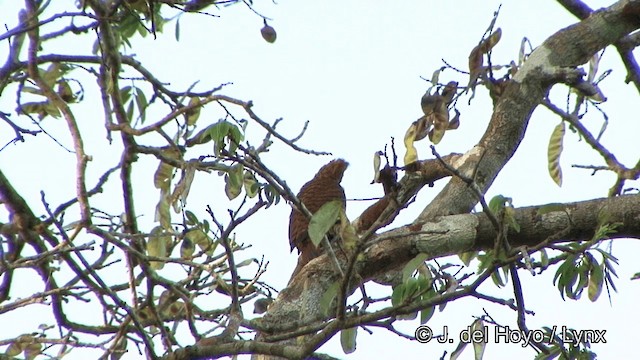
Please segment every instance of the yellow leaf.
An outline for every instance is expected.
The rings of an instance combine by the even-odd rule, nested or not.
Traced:
[[[210,255],[214,253],[213,252],[217,244],[212,241],[206,234],[206,233],[201,230],[197,228],[196,229],[192,229],[188,231],[185,235],[186,238],[189,238],[192,243],[196,245],[203,251]]]
[[[469,74],[470,78],[468,86],[471,88],[475,87],[476,82],[482,72],[483,68],[483,55],[478,45],[473,49],[469,55],[468,63],[469,65]]]
[[[62,71],[62,67],[60,63],[58,62],[54,62],[52,63],[51,63],[47,70],[42,73],[41,76],[42,80],[49,86],[52,87],[58,79],[59,78],[63,75]]]
[[[564,122],[562,122],[556,126],[552,132],[548,146],[548,168],[551,178],[555,181],[558,186],[562,186],[562,173],[560,165],[560,156],[562,152],[563,148],[563,139],[565,132],[565,127]]]
[[[154,184],[156,188],[162,190],[169,191],[171,179],[175,168],[171,165],[167,164],[161,161],[154,175]],[[172,159],[179,159],[180,155],[179,150],[173,148],[165,150],[161,153],[165,156]]]
[[[154,221],[159,222],[164,229],[171,230],[171,221],[170,204],[169,193],[167,192],[161,191],[159,203],[156,205],[156,209]]]
[[[341,210],[340,215],[340,237],[342,241],[344,248],[349,252],[355,250],[359,240],[355,229],[345,214],[344,210]]]
[[[188,162],[185,169],[183,170],[181,179],[179,181],[176,185],[170,200],[175,212],[177,213],[182,209],[180,208],[186,204],[186,199],[189,193],[194,177],[196,169],[194,163]]]
[[[27,345],[24,350],[25,358],[25,360],[32,360],[36,358],[41,353],[42,349],[42,344],[40,343],[34,342],[32,343]]]
[[[23,344],[18,341],[14,341],[16,342],[12,342],[6,350],[5,355],[12,357],[14,357],[18,355],[22,352],[23,346]]]
[[[183,238],[180,250],[180,255],[182,259],[189,260],[193,258],[193,255],[195,251],[195,245],[191,239],[187,237]]]
[[[66,102],[70,103],[75,101],[75,96],[68,82],[66,81],[60,81],[58,84],[57,92],[61,99]]]
[[[445,132],[449,125],[449,115],[447,107],[445,102],[441,98],[436,104],[433,114],[432,113],[433,129],[429,133],[429,138],[433,144],[438,144],[443,137]]]
[[[418,157],[417,150],[414,145],[415,138],[416,132],[416,123],[413,123],[409,128],[406,133],[404,139],[404,143],[406,148],[406,152],[404,158],[404,162],[405,166],[416,161],[417,161]]]

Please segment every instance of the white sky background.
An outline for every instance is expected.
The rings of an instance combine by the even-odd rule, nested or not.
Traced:
[[[206,90],[225,82],[234,82],[220,93],[255,102],[254,111],[266,121],[284,117],[278,128],[285,136],[296,137],[306,120],[312,121],[299,146],[328,151],[350,162],[343,183],[348,198],[368,198],[382,195],[381,185],[368,185],[372,177],[372,154],[395,137],[400,162],[404,153],[402,138],[409,124],[421,115],[420,99],[429,85],[419,77],[431,78],[433,71],[443,65],[441,58],[466,71],[469,51],[480,41],[500,1],[461,1],[365,1],[277,2],[259,1],[255,8],[270,19],[279,36],[274,44],[265,43],[259,33],[263,20],[241,5],[211,12],[222,17],[190,15],[180,19],[180,42],[173,37],[173,23],[168,24],[158,40],[137,37],[131,52],[173,90],[183,90],[199,79],[196,90]],[[612,254],[620,259],[615,292],[610,306],[605,290],[596,304],[584,297],[578,301],[563,301],[551,282],[556,267],[537,277],[521,271],[526,307],[537,314],[526,318],[530,329],[563,324],[578,329],[606,329],[607,344],[593,345],[600,359],[630,358],[637,353],[632,328],[640,319],[636,301],[640,296],[640,283],[628,280],[637,271],[638,244],[630,240],[615,240]],[[487,200],[497,193],[512,197],[516,207],[605,197],[614,176],[570,168],[572,164],[603,165],[602,159],[568,130],[562,160],[564,183],[559,189],[547,173],[547,141],[559,119],[539,106],[532,118],[524,142],[488,192]],[[54,206],[75,196],[72,179],[76,158],[43,135],[0,152],[0,168],[37,213],[43,213],[38,191],[43,190]],[[623,82],[626,73],[616,52],[608,48],[599,69],[614,69],[601,86],[609,100],[601,105],[611,121],[602,141],[626,166],[633,166],[638,158],[639,105],[637,89]],[[493,52],[493,64],[504,64],[517,59],[522,38],[526,36],[535,47],[558,30],[577,20],[553,1],[543,1],[504,1],[497,23],[504,35]],[[297,259],[290,253],[287,232],[289,209],[283,202],[248,221],[237,233],[237,241],[254,246],[242,256],[264,257],[272,263],[262,279],[279,289],[284,288]],[[374,330],[373,336],[359,329],[357,352],[343,356],[338,336],[319,351],[351,359],[365,359],[398,352],[409,358],[439,358],[446,349],[450,353],[457,345],[421,344],[400,338],[384,330]],[[89,188],[103,171],[119,162],[119,136],[115,134],[113,148],[106,146],[102,111],[95,93],[88,91],[84,103],[73,106],[86,138],[87,152],[95,158],[89,165]],[[437,147],[438,153],[465,152],[481,138],[491,113],[491,99],[481,86],[469,107],[465,97],[458,101],[462,124],[458,130],[448,132]],[[438,331],[445,324],[455,336],[486,309],[498,323],[516,328],[516,314],[504,307],[470,299],[450,303],[442,313],[436,313],[428,325]],[[312,157],[278,145],[262,158],[296,191],[331,157]],[[158,161],[142,154],[134,169],[137,211],[141,228],[151,229],[158,196],[152,179]],[[197,174],[187,207],[205,219],[204,206],[226,206],[227,202],[217,175]],[[29,332],[42,322],[47,309],[30,307],[27,313],[0,315],[0,340],[16,336],[18,331]],[[394,225],[409,223],[448,180],[424,189],[410,208],[404,211]],[[533,357],[533,352],[517,345],[489,344],[484,358]],[[93,206],[119,209],[121,200],[117,172],[105,193],[92,200]],[[20,1],[0,0],[0,23],[14,27]],[[73,43],[59,41],[48,52],[87,53],[92,41]],[[42,125],[71,147],[60,120],[47,118]],[[218,120],[219,111],[211,104],[204,109],[198,123],[201,128]],[[0,99],[0,111],[15,110],[14,88],[8,88]],[[439,81],[467,83],[469,77],[450,70],[442,72]],[[603,119],[594,109],[583,122],[596,134]],[[370,202],[347,202],[349,218],[355,218]],[[485,285],[482,290],[507,298],[513,297],[510,283],[501,291]],[[396,323],[400,329],[411,335],[419,324],[417,320]],[[256,124],[250,124],[247,135],[256,142],[264,136]],[[3,146],[14,135],[6,125],[0,126],[0,142]],[[416,142],[420,158],[430,158],[429,142]],[[565,89],[555,88],[556,104],[564,108]],[[588,1],[592,9],[609,5],[609,1]],[[0,61],[4,62],[8,48],[6,42],[0,45]],[[473,359],[471,347],[462,358]],[[72,352],[68,358],[80,358],[80,352]],[[0,221],[8,221],[2,208]],[[69,222],[77,213],[67,213]]]

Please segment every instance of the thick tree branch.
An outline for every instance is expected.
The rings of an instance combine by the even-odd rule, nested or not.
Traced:
[[[429,260],[473,250],[492,250],[497,232],[487,215],[483,213],[439,217],[433,222],[424,223],[419,226],[409,225],[382,233],[372,239],[372,245],[364,253],[364,257],[358,264],[357,270],[361,278],[365,282],[405,264],[419,253],[426,253]],[[536,250],[540,244],[549,245],[570,241],[591,241],[602,213],[607,215],[608,222],[618,224],[617,231],[611,238],[640,238],[640,195],[627,195],[613,198],[606,198],[565,204],[563,209],[545,213],[545,205],[520,208],[515,210],[515,218],[520,226],[520,233],[510,235],[510,244],[514,247],[525,246]],[[308,264],[273,304],[261,323],[264,327],[283,328],[298,327],[324,317],[319,311],[321,298],[328,287],[340,278],[329,264],[328,256],[321,256]],[[560,233],[564,237],[556,237]]]
[[[639,45],[640,33],[637,33],[626,36],[619,40],[614,44],[627,70],[627,77],[626,82],[633,82],[639,92],[640,92],[640,68],[633,54],[633,50]],[[561,5],[579,19],[583,20],[589,17],[593,11],[588,5],[579,0],[557,0]]]
[[[476,182],[481,189],[486,192],[504,166],[514,154],[523,138],[533,111],[542,101],[553,84],[566,81],[566,71],[585,63],[598,51],[607,46],[614,43],[640,27],[640,21],[634,13],[639,5],[640,1],[622,1],[610,7],[595,12],[585,20],[561,30],[553,35],[534,51],[509,83],[504,92],[497,102],[488,128],[476,147],[465,155],[469,162],[466,168],[472,170],[480,159],[480,154],[484,153],[482,160],[478,167]],[[426,221],[442,215],[467,213],[478,203],[478,197],[474,192],[467,188],[467,184],[459,178],[452,178],[449,183],[424,210],[416,222]]]

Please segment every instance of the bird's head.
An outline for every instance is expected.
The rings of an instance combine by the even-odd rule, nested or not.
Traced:
[[[338,183],[340,183],[345,171],[348,166],[348,164],[345,160],[341,159],[335,159],[325,165],[321,168],[319,170],[315,177],[316,178],[323,178],[335,180]]]

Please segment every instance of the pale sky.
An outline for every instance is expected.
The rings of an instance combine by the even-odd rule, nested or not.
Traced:
[[[225,82],[233,82],[220,93],[255,102],[254,111],[266,121],[284,117],[278,128],[284,136],[296,137],[306,120],[311,121],[305,137],[298,144],[306,148],[328,151],[351,162],[343,181],[347,198],[368,198],[382,195],[380,185],[368,185],[373,176],[372,155],[395,137],[400,162],[404,153],[402,139],[408,126],[421,115],[420,98],[430,85],[419,77],[431,78],[432,72],[443,65],[442,59],[466,71],[469,51],[480,41],[500,1],[336,1],[306,2],[281,0],[276,4],[257,0],[256,9],[268,18],[277,32],[277,41],[270,45],[259,35],[263,20],[242,5],[209,11],[222,17],[187,15],[180,19],[180,41],[176,43],[171,22],[157,40],[137,37],[130,52],[174,90],[184,90],[198,79],[196,90],[206,90]],[[600,359],[627,359],[638,353],[632,326],[640,320],[636,302],[640,295],[640,282],[628,280],[639,269],[637,258],[639,246],[632,240],[615,240],[612,253],[621,261],[610,306],[605,290],[595,304],[584,297],[577,301],[563,301],[552,281],[557,266],[536,277],[521,271],[526,307],[537,314],[526,318],[529,329],[565,325],[578,330],[605,329],[607,344],[593,344]],[[489,190],[487,200],[499,193],[513,198],[515,207],[606,197],[614,176],[571,168],[572,164],[603,165],[602,159],[568,130],[561,161],[565,181],[560,189],[547,173],[547,141],[559,119],[540,106],[535,112],[520,148]],[[38,214],[43,212],[39,191],[43,190],[53,206],[74,197],[74,156],[41,134],[0,152],[0,168]],[[554,1],[503,1],[496,27],[502,28],[502,39],[492,53],[493,64],[505,64],[517,59],[522,39],[527,36],[534,48],[555,32],[577,20]],[[600,105],[610,118],[602,141],[626,166],[633,166],[639,157],[636,137],[640,128],[638,91],[623,81],[626,73],[615,50],[607,49],[599,69],[614,69],[601,86],[609,101]],[[282,203],[263,212],[237,231],[237,241],[253,247],[242,256],[264,258],[272,263],[262,279],[278,289],[284,288],[297,259],[289,250],[287,235],[289,207]],[[356,353],[343,355],[338,336],[319,350],[345,359],[368,359],[399,352],[406,358],[439,358],[445,350],[451,353],[457,344],[416,343],[377,328],[370,335],[360,328]],[[88,151],[94,158],[89,165],[89,184],[93,184],[102,172],[118,163],[120,146],[107,147],[100,101],[89,81],[84,102],[75,107]],[[437,148],[439,153],[466,152],[480,139],[491,115],[491,101],[486,90],[479,88],[469,107],[466,98],[460,99],[461,128],[447,133]],[[472,298],[449,303],[442,313],[436,313],[428,324],[438,334],[445,324],[455,336],[486,310],[498,323],[516,328],[516,314],[509,309]],[[313,157],[276,145],[263,158],[296,192],[330,157]],[[158,161],[142,154],[134,172],[137,211],[142,229],[151,230],[158,195],[152,179]],[[228,205],[219,176],[198,173],[186,206],[204,219],[207,204],[223,209]],[[0,315],[0,340],[35,330],[48,309],[29,307],[28,313]],[[394,225],[408,224],[445,184],[446,178],[423,190],[412,205],[399,216]],[[489,343],[485,359],[533,358],[534,352],[517,344]],[[118,212],[120,206],[118,185],[116,181],[91,203]],[[46,51],[68,53],[88,53],[92,41],[55,41]],[[0,0],[0,23],[15,27],[18,0]],[[60,119],[47,118],[42,125],[70,148],[71,144]],[[0,111],[9,112],[15,110],[15,87],[10,87],[0,99]],[[219,109],[208,105],[197,122],[202,127],[219,120]],[[499,290],[489,283],[480,290],[505,298],[513,298],[511,283]],[[347,214],[354,220],[370,202],[348,201]],[[466,85],[468,76],[448,70],[439,75],[441,83],[456,80]],[[596,134],[603,118],[593,110],[583,121]],[[556,104],[564,109],[567,90],[559,86],[552,91]],[[415,320],[396,322],[397,327],[411,336],[419,323]],[[256,143],[264,136],[256,124],[250,124],[246,135]],[[428,140],[416,143],[420,158],[431,158]],[[0,124],[0,147],[13,137],[10,129]],[[390,296],[390,289],[371,286],[373,294]],[[610,1],[586,1],[593,8],[608,6]],[[5,62],[7,43],[0,45],[0,62]],[[474,359],[471,346],[460,359]],[[80,359],[82,353],[73,351],[66,359]],[[5,209],[1,209],[0,221],[7,222]],[[459,261],[453,258],[439,260],[440,264]],[[149,138],[147,144],[158,144],[158,140]],[[68,213],[68,222],[78,213]],[[638,182],[626,185],[640,187]]]

